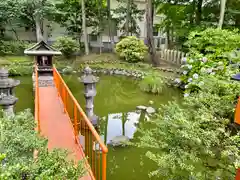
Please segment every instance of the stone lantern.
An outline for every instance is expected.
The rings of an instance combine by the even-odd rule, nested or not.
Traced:
[[[80,80],[80,82],[84,83],[85,90],[84,94],[86,101],[86,113],[88,117],[91,121],[94,126],[97,126],[98,122],[98,118],[94,113],[94,97],[95,97],[97,92],[96,91],[96,84],[99,80],[100,79],[92,74],[92,70],[91,68],[87,66],[84,70],[84,73],[82,77],[78,79]]]
[[[8,70],[1,68],[0,71],[0,104],[3,108],[4,112],[4,114],[8,116],[10,115],[14,115],[14,108],[13,108],[16,103],[18,99],[18,98],[15,97],[13,93],[13,88],[19,85],[20,83],[20,81],[19,80],[15,80],[10,78],[8,78]]]

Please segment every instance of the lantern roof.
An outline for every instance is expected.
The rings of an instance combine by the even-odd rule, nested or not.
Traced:
[[[29,55],[61,55],[62,53],[46,43],[46,42],[42,40],[31,47],[25,50],[24,53],[24,54]]]

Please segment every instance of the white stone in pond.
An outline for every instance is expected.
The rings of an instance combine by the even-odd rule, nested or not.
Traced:
[[[146,110],[148,108],[145,106],[139,105],[141,106],[137,106],[136,109],[139,110]]]
[[[113,146],[126,146],[130,139],[126,136],[117,136],[115,137],[111,140],[109,144]]]
[[[156,110],[152,107],[148,107],[146,110],[146,111],[148,114],[152,114],[156,112]]]

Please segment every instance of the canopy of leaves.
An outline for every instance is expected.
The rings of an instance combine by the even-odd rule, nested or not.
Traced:
[[[129,33],[131,34],[129,35],[137,35],[137,36],[141,34],[140,28],[138,24],[138,21],[142,21],[145,10],[140,10],[137,5],[133,0],[117,0],[119,4],[117,8],[113,10],[112,9],[113,16],[114,14],[114,19],[118,22],[118,26],[119,30],[123,33],[122,36],[126,36]],[[129,32],[127,32],[126,33],[127,28],[126,30],[127,23],[128,23],[129,28]],[[129,10],[127,7],[127,3],[129,3]],[[127,22],[127,18],[129,17],[129,21]],[[129,12],[129,16],[128,15]]]
[[[240,153],[239,149],[240,137],[240,133],[234,123],[234,112],[238,95],[240,91],[240,84],[231,80],[231,76],[239,71],[239,68],[234,68],[228,64],[224,65],[224,59],[221,57],[226,53],[233,50],[238,47],[239,41],[236,41],[238,34],[234,32],[216,29],[217,30],[210,29],[203,32],[200,32],[198,36],[193,35],[188,43],[192,54],[191,59],[187,60],[186,65],[182,68],[188,67],[183,72],[182,79],[187,78],[186,93],[181,106],[175,101],[161,107],[159,114],[152,120],[153,128],[149,129],[141,129],[142,137],[137,145],[140,147],[148,147],[150,150],[146,155],[155,162],[157,166],[156,170],[150,174],[154,176],[159,176],[159,179],[171,179],[175,180],[190,179],[206,180],[219,179],[234,179],[236,171],[240,166]],[[201,56],[199,57],[199,53],[203,53],[211,59],[207,59]],[[224,42],[218,40],[222,38],[228,40]],[[217,61],[217,67],[215,63],[211,63],[211,60]],[[223,70],[218,68],[223,66]]]
[[[47,146],[47,142],[45,138],[40,137],[34,129],[35,127],[34,119],[29,109],[25,111],[20,113],[13,117],[5,117],[0,119],[0,126],[1,130],[0,139],[0,179],[4,180],[19,179],[33,180],[40,179],[63,179],[63,178],[76,180],[83,176],[85,172],[84,164],[81,160],[77,165],[72,161],[67,161],[67,151],[62,151],[57,149],[52,151],[48,151]],[[38,154],[35,160],[33,156],[34,150],[38,150]]]

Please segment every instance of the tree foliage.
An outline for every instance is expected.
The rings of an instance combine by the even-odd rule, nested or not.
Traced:
[[[142,21],[143,20],[143,16],[145,12],[144,10],[140,10],[137,6],[136,2],[135,2],[132,0],[117,0],[117,1],[119,4],[117,8],[111,11],[114,15],[114,19],[118,22],[118,27],[121,32],[122,32],[122,36],[134,35],[139,36],[141,32],[140,28],[138,24],[138,21]],[[129,8],[127,8],[127,3],[129,3]],[[128,17],[130,19],[127,21]],[[128,25],[128,30],[127,28]],[[130,32],[127,32],[128,31]]]
[[[27,110],[18,114],[14,117],[5,117],[0,119],[0,126],[1,130],[0,139],[0,179],[4,180],[19,179],[35,180],[38,179],[61,179],[64,177],[67,179],[79,179],[79,177],[83,176],[85,172],[84,164],[81,160],[77,165],[72,161],[68,161],[66,157],[68,152],[56,149],[52,151],[48,151],[47,147],[47,143],[46,139],[42,138],[38,134],[34,129],[35,125],[33,117],[28,109]],[[37,158],[33,157],[34,150],[38,150]]]
[[[217,179],[234,179],[236,171],[240,166],[240,153],[239,148],[240,134],[233,122],[234,122],[234,112],[237,97],[240,91],[240,84],[231,80],[231,76],[238,72],[239,69],[234,68],[228,64],[224,64],[225,60],[219,56],[236,48],[234,40],[230,42],[218,42],[212,34],[218,34],[220,30],[216,29],[214,33],[210,30],[212,36],[208,36],[209,40],[201,36],[195,36],[192,40],[195,49],[208,49],[204,45],[211,47],[211,57],[207,58],[200,54],[195,52],[189,59],[185,59],[187,64],[183,66],[184,70],[181,78],[185,86],[185,95],[181,107],[175,101],[161,107],[159,112],[151,122],[154,128],[150,129],[140,129],[142,135],[138,144],[139,147],[148,147],[150,150],[146,155],[155,162],[157,166],[156,170],[150,174],[154,176],[159,176],[160,179],[171,179],[175,180],[188,179],[208,180]],[[203,42],[199,44],[200,40],[198,38],[202,38]],[[233,35],[230,33],[228,39]]]

